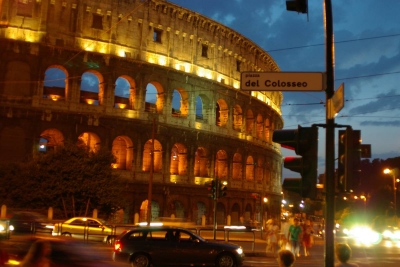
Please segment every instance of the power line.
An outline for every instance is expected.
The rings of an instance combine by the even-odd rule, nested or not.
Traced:
[[[400,36],[400,34],[391,34],[393,35],[389,35],[370,37],[357,39],[340,41],[335,41],[334,44],[336,44],[361,41],[376,39],[381,39],[385,38],[394,37]],[[324,43],[320,44],[314,44],[301,46],[286,48],[277,49],[267,50],[268,53],[271,52],[283,51],[297,49],[313,47],[318,46],[322,46],[326,44]]]

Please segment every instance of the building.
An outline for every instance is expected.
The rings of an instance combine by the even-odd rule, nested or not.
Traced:
[[[132,222],[135,215],[142,221],[145,217],[150,176],[152,181],[152,218],[169,217],[185,218],[200,225],[203,214],[207,224],[212,222],[214,201],[209,197],[205,184],[215,178],[228,182],[228,196],[217,200],[217,224],[237,224],[241,217],[245,220],[260,220],[261,216],[276,217],[280,216],[282,157],[279,144],[272,143],[272,131],[284,127],[280,107],[283,97],[281,92],[245,92],[240,90],[240,71],[280,71],[273,59],[258,46],[238,33],[219,23],[199,14],[163,0],[106,0],[102,1],[74,0],[4,0],[0,7],[0,161],[22,161],[36,150],[44,152],[62,145],[65,139],[80,140],[93,150],[103,145],[114,152],[118,162],[113,167],[130,183],[127,195],[132,205],[124,210],[124,222]],[[268,197],[268,205],[261,202],[264,197]]]

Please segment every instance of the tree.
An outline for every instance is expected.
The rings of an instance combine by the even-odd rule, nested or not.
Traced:
[[[89,151],[86,147],[68,143],[62,147],[58,147],[55,151],[50,151],[44,154],[36,153],[31,161],[24,164],[18,164],[19,168],[18,173],[7,167],[0,168],[0,175],[3,182],[6,181],[7,185],[11,192],[4,196],[4,189],[1,193],[0,200],[5,199],[11,204],[16,207],[22,206],[26,208],[47,208],[51,206],[55,209],[62,210],[64,217],[81,216],[87,216],[89,210],[96,208],[101,213],[107,216],[113,212],[125,206],[123,194],[124,194],[125,184],[112,169],[112,163],[116,161],[111,152],[104,149],[94,152]],[[7,182],[6,176],[13,178]]]

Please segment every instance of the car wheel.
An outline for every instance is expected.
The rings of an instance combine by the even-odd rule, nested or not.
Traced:
[[[131,260],[131,266],[134,267],[149,267],[150,265],[150,260],[148,256],[144,254],[136,254],[138,255],[134,255]]]
[[[221,254],[217,259],[216,266],[219,267],[234,267],[235,265],[235,261],[232,255],[227,253],[223,253],[225,254]]]

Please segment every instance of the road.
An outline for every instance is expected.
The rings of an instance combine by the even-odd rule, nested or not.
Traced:
[[[351,240],[337,237],[336,242],[343,242],[347,243],[351,246],[353,253],[351,260],[351,262],[358,264],[359,267],[395,267],[400,266],[400,244],[395,244],[383,241],[380,244],[368,247],[362,246],[358,246]],[[311,256],[307,257],[302,256],[296,259],[294,266],[297,267],[320,267],[325,266],[324,251],[324,247],[323,240],[318,240],[311,250]],[[261,266],[265,267],[272,266],[277,266],[276,258],[271,255],[266,255],[259,256],[262,254],[255,256],[249,254],[254,254],[253,253],[249,253],[245,261],[243,267],[254,267]]]
[[[345,242],[349,243],[353,251],[352,262],[357,263],[361,267],[396,267],[400,266],[400,245],[394,244],[387,245],[386,241],[371,247],[363,247],[355,245],[352,240],[342,239],[335,240],[338,242]],[[245,242],[242,244],[245,251],[246,257],[243,267],[258,267],[277,266],[276,257],[265,253],[265,241],[258,238],[256,244]],[[83,253],[89,255],[96,255],[98,263],[94,266],[115,267],[126,267],[130,265],[126,264],[113,262],[111,258],[112,248],[108,245],[98,242],[89,242],[82,245]],[[311,256],[306,257],[302,256],[296,259],[295,267],[320,267],[324,266],[324,244],[322,239],[316,239],[315,245],[311,248]],[[2,248],[20,246],[33,236],[28,235],[24,236],[13,237],[9,240],[4,240],[0,243]]]

